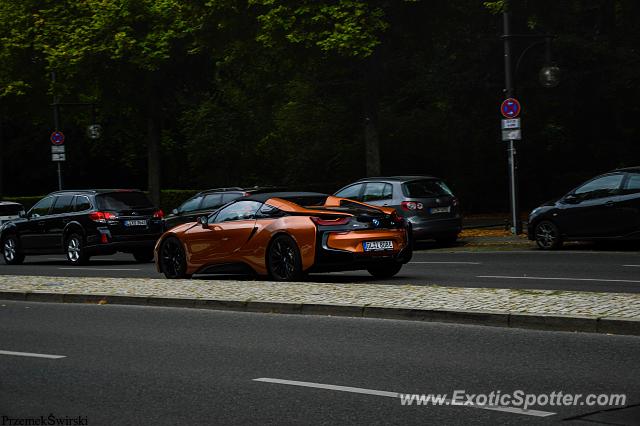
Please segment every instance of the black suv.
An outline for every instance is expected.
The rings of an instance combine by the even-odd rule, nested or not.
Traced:
[[[4,261],[8,264],[19,264],[23,262],[25,255],[66,253],[69,264],[81,264],[87,262],[91,255],[108,255],[119,251],[131,253],[138,262],[147,262],[153,260],[153,248],[163,229],[162,219],[164,214],[151,203],[143,192],[136,190],[77,190],[54,192],[43,198],[19,219],[3,224],[0,230]]]
[[[197,221],[198,217],[208,215],[222,206],[241,197],[246,196],[259,191],[259,188],[244,189],[238,187],[232,187],[228,188],[219,188],[211,189],[200,192],[187,200],[177,208],[172,210],[171,214],[167,215],[164,219],[165,225],[165,229],[169,229],[184,223]]]

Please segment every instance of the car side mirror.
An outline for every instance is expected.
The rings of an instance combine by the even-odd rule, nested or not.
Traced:
[[[197,222],[204,228],[202,229],[207,229],[208,227],[208,217],[206,216],[201,216],[199,218],[198,216]]]
[[[22,218],[27,218],[27,215],[25,211],[24,210],[19,212],[19,217]]]
[[[564,198],[564,202],[568,204],[578,204],[581,200],[581,198],[580,197],[575,195],[576,194],[569,194]]]
[[[171,212],[172,214],[177,215],[178,215],[179,212],[178,211],[175,207]]]

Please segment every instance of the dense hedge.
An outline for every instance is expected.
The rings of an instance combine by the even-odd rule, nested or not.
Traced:
[[[180,205],[184,201],[198,192],[198,190],[162,190],[161,195],[160,208],[167,214],[173,209]],[[3,198],[4,201],[11,201],[21,203],[25,208],[27,210],[33,206],[38,201],[44,197],[44,195],[39,196],[30,196],[8,197]]]

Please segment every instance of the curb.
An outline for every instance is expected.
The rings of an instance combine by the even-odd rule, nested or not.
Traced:
[[[98,304],[135,305],[220,310],[267,313],[356,317],[464,324],[553,331],[566,331],[611,334],[640,336],[640,319],[605,317],[570,316],[547,314],[449,310],[428,310],[390,307],[329,304],[312,304],[277,302],[177,298],[148,296],[94,295],[36,292],[0,292],[0,300],[37,302]]]

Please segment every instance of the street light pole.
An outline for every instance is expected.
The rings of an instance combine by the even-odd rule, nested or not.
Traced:
[[[55,82],[56,84],[56,71],[51,71],[51,77],[53,89],[53,101],[52,108],[53,106],[54,126],[54,130],[59,131],[60,124],[59,121],[59,100],[56,93]],[[57,161],[58,190],[62,190],[62,181],[61,162]]]
[[[508,157],[509,179],[511,221],[512,225],[511,230],[513,234],[517,235],[522,233],[522,225],[519,217],[518,198],[517,175],[517,160],[514,140],[509,140]],[[512,36],[510,30],[510,13],[506,7],[503,13],[503,32],[504,54],[505,84],[505,99],[514,97],[515,91],[513,81],[513,75],[511,55],[511,48]]]

